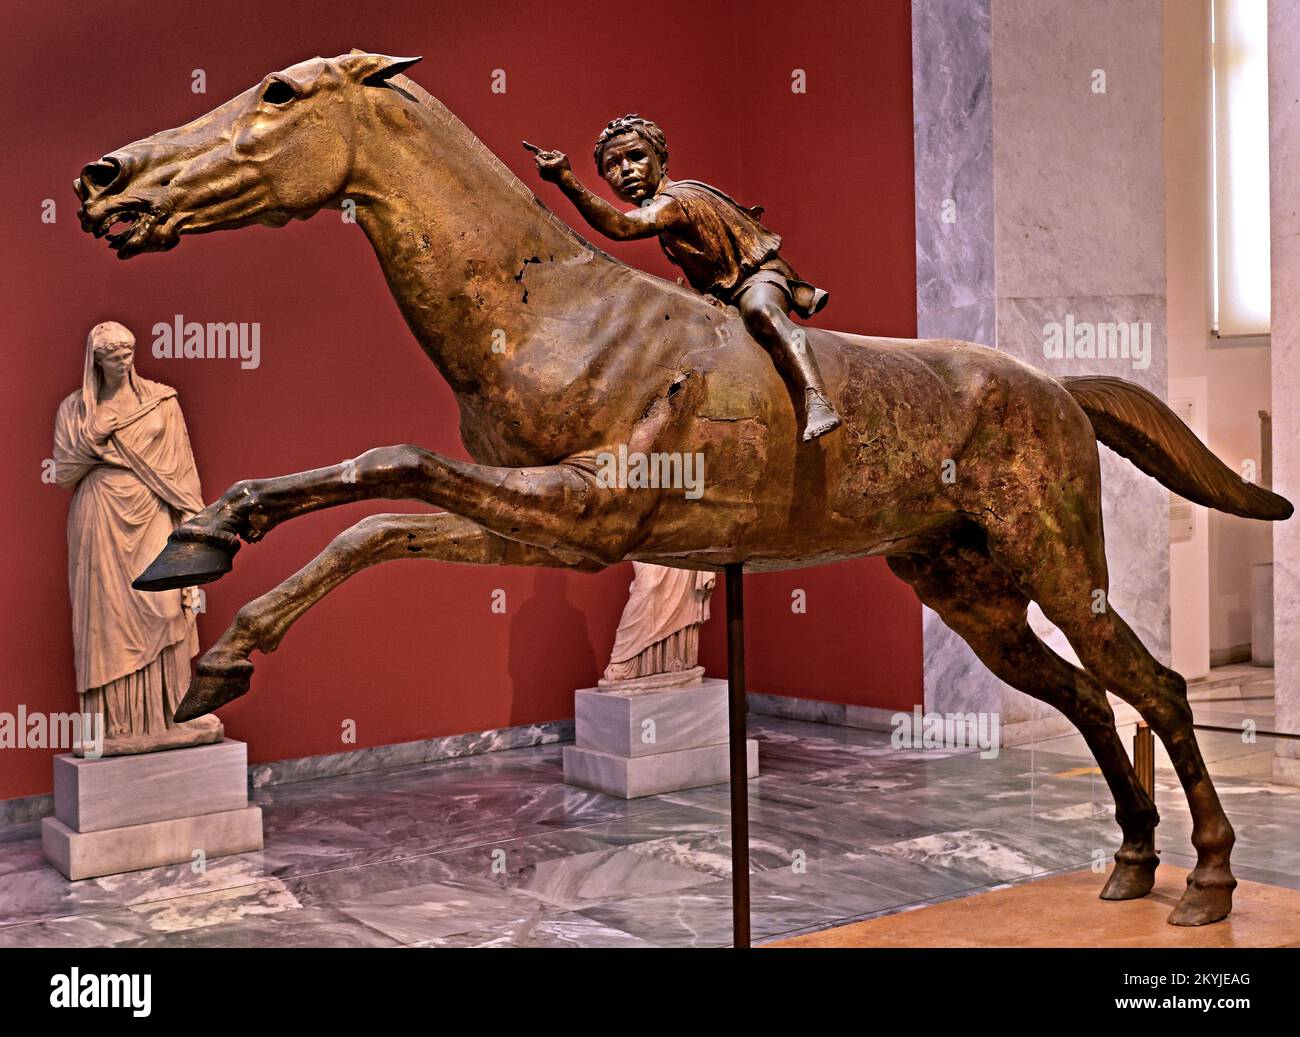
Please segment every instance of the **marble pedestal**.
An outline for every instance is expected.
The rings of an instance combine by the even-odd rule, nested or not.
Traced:
[[[563,749],[565,783],[629,799],[728,782],[730,776],[728,734],[728,684],[725,680],[707,679],[693,685],[666,690],[629,693],[592,688],[575,691],[576,743]],[[746,740],[748,779],[758,776],[757,740]]]
[[[227,739],[217,743],[137,755],[92,759],[63,754],[54,759],[55,815],[42,820],[42,839],[45,858],[67,878],[76,880],[191,861],[198,850],[209,858],[263,848],[261,809],[248,803],[246,743]]]

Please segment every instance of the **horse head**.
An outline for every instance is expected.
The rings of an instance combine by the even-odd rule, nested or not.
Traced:
[[[280,227],[293,218],[306,219],[341,197],[352,174],[356,129],[362,108],[397,89],[389,80],[419,60],[355,52],[333,58],[312,58],[265,77],[260,83],[192,122],[136,141],[85,166],[73,186],[82,204],[78,214],[83,230],[105,238],[120,259],[175,247],[181,235],[236,228],[256,224]]]

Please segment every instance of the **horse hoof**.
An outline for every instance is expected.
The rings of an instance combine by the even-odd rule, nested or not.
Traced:
[[[203,539],[169,539],[164,548],[144,572],[133,581],[132,586],[135,590],[156,592],[182,588],[212,582],[231,570],[233,557],[237,544],[234,548],[220,541]]]
[[[233,664],[218,668],[199,665],[186,694],[175,713],[175,722],[182,723],[210,713],[227,703],[249,692],[253,666],[250,661],[243,660]]]
[[[1236,885],[1235,879],[1230,879],[1225,882],[1217,882],[1207,885],[1190,883],[1168,919],[1169,924],[1181,926],[1197,926],[1218,922],[1229,915],[1232,905],[1232,892]]]
[[[1154,886],[1157,862],[1131,862],[1117,861],[1100,895],[1101,900],[1118,901],[1136,899],[1147,895]]]

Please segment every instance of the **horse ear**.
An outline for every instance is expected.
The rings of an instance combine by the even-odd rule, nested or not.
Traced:
[[[421,60],[420,56],[404,58],[375,54],[354,50],[346,57],[345,62],[349,73],[354,80],[368,86],[383,86],[394,76],[403,72]]]

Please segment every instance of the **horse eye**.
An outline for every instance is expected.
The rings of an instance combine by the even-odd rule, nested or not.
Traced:
[[[291,87],[282,80],[272,80],[267,86],[262,96],[262,100],[273,105],[282,105],[294,99],[296,95]]]

